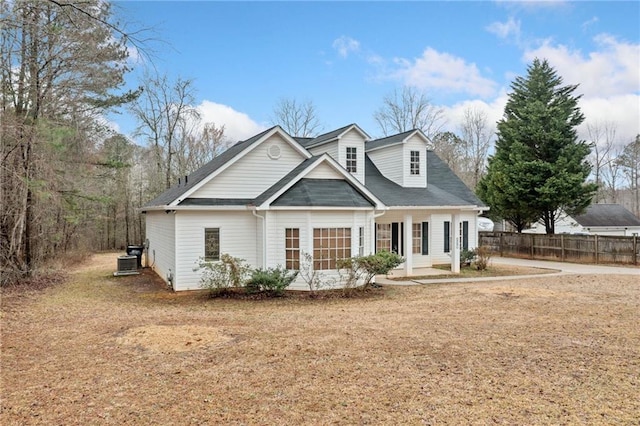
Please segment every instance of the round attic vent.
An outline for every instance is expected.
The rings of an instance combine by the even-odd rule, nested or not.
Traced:
[[[281,150],[279,146],[275,144],[273,144],[269,146],[268,150],[268,154],[269,158],[273,159],[277,159],[280,158],[281,154]]]

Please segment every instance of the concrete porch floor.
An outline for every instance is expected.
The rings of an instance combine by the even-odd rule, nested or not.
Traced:
[[[420,285],[420,283],[413,281],[418,277],[445,275],[451,274],[451,270],[444,270],[440,269],[423,267],[424,268],[414,268],[411,276],[404,276],[404,270],[400,269],[391,271],[388,275],[377,275],[375,278],[375,283],[383,285],[385,284],[390,285]],[[389,278],[406,278],[406,280],[398,281]]]

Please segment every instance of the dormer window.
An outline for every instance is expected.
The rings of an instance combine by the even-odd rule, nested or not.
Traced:
[[[412,150],[411,152],[410,150],[410,174],[413,175],[419,175],[420,173],[420,151],[416,151]]]
[[[357,148],[355,147],[347,147],[346,150],[346,170],[351,173],[357,173]]]

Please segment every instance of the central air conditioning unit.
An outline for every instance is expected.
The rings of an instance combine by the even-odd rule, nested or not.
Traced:
[[[117,262],[117,272],[114,273],[114,276],[129,275],[139,274],[137,267],[138,262],[137,260],[137,256],[133,255],[124,255],[118,257]]]

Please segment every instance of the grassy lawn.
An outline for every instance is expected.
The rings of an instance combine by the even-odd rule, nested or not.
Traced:
[[[637,424],[640,410],[640,286],[635,276],[568,276],[475,283],[398,287],[390,286],[366,298],[331,299],[287,298],[260,300],[209,299],[202,293],[173,294],[152,274],[113,278],[117,254],[100,254],[73,273],[67,283],[36,292],[2,291],[1,425],[60,424],[446,424]]]

